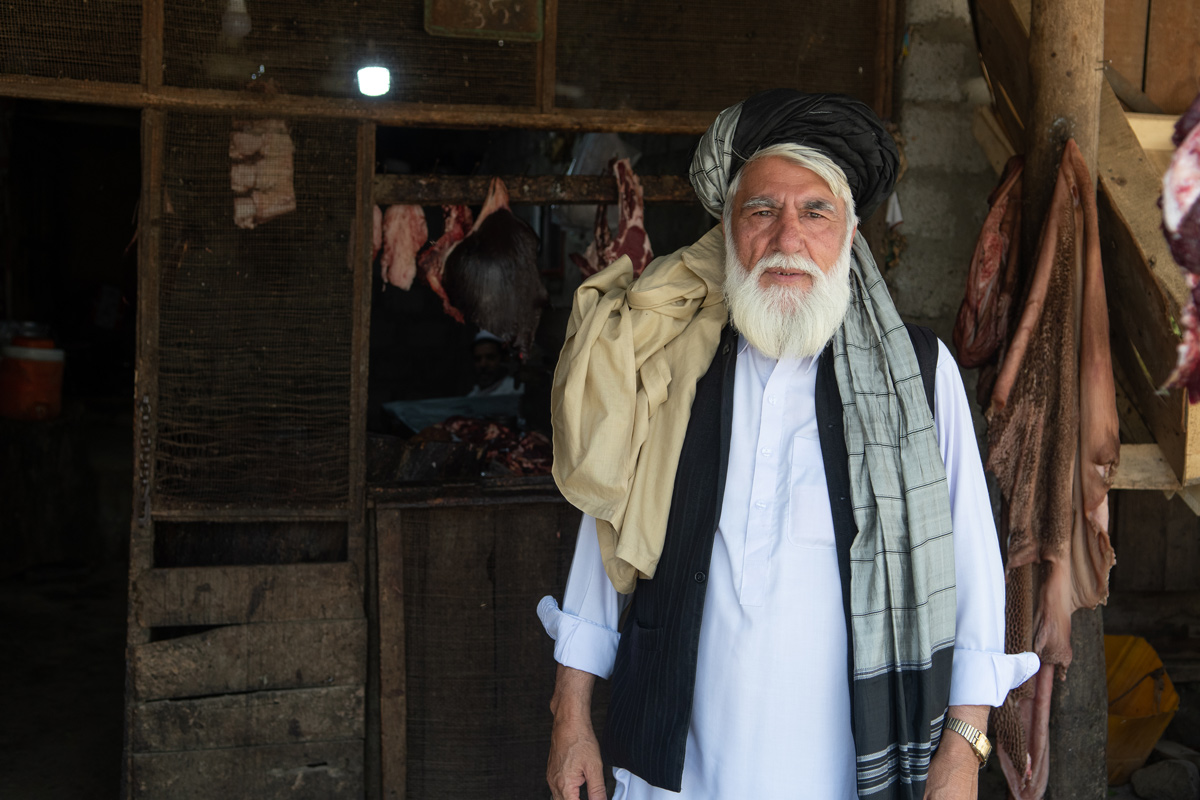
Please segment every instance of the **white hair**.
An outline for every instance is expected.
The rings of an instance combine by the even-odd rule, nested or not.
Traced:
[[[730,229],[733,213],[733,204],[747,166],[760,159],[770,157],[781,157],[813,172],[824,181],[837,198],[843,202],[846,212],[848,230],[852,229],[858,222],[853,198],[844,171],[824,153],[808,146],[792,143],[781,143],[765,147],[757,151],[746,161],[730,183],[725,198],[723,217],[726,232]]]

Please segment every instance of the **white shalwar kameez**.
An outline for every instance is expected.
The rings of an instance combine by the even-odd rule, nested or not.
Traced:
[[[856,798],[854,747],[851,731],[845,620],[833,528],[815,413],[816,358],[772,360],[741,340],[737,358],[733,423],[725,493],[711,561],[700,640],[692,717],[687,742],[681,795],[653,787],[623,769],[615,769],[617,800],[726,800],[730,798],[807,797],[834,800]],[[958,371],[945,345],[940,343],[936,385],[936,429],[947,476],[954,525],[957,611],[950,705],[995,705],[1039,668],[1036,655],[1004,655],[1004,583],[996,533],[969,407]],[[618,595],[603,570],[593,518],[584,516],[561,611],[552,597],[543,598],[537,610],[548,633],[556,640],[555,659],[562,664],[608,679],[616,656],[619,616],[630,596]]]

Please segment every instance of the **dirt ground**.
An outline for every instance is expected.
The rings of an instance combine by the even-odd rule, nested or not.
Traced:
[[[118,796],[121,769],[126,601],[125,565],[117,563],[100,568],[55,566],[35,569],[0,583],[0,733],[0,797],[10,800],[109,800]]]

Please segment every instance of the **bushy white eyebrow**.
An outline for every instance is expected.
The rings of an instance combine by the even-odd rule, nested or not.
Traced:
[[[782,207],[781,203],[773,197],[767,196],[757,196],[749,198],[742,206],[743,209],[760,208],[766,208],[777,209]],[[836,214],[837,210],[834,204],[826,200],[815,198],[804,202],[802,208],[806,210],[831,212]]]
[[[767,196],[757,196],[749,198],[741,207],[744,209],[765,207],[774,209],[781,208],[782,204],[774,198]]]

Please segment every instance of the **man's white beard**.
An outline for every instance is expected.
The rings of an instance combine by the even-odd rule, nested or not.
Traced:
[[[759,351],[772,358],[801,358],[819,354],[843,320],[848,307],[851,293],[849,279],[852,237],[848,235],[837,260],[828,273],[810,260],[799,255],[770,254],[761,259],[751,271],[744,268],[737,254],[734,243],[727,232],[726,239],[726,269],[724,285],[725,298],[734,327]],[[763,288],[758,281],[765,270],[780,268],[803,271],[813,278],[809,288],[773,284]]]

